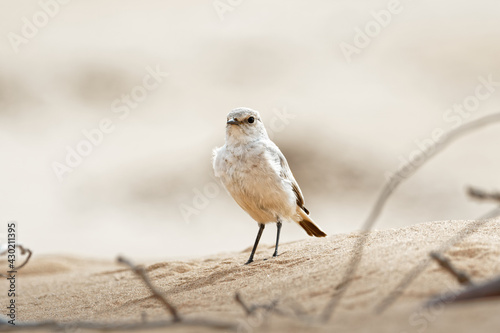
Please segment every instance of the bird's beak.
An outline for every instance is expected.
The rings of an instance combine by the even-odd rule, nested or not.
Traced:
[[[231,119],[227,121],[227,124],[234,125],[239,125],[241,122],[237,120],[233,119]]]

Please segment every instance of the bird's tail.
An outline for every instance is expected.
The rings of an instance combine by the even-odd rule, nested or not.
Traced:
[[[326,233],[320,229],[304,211],[304,210],[298,207],[297,211],[301,220],[297,222],[306,232],[309,236],[324,237],[326,236]]]

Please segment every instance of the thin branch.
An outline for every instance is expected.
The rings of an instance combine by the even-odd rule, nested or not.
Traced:
[[[237,303],[241,306],[247,315],[247,316],[252,314],[252,312],[249,307],[245,304],[240,295],[237,291],[235,294],[235,299]]]
[[[25,248],[21,245],[17,245],[21,251],[21,255],[26,255],[24,254],[28,253],[28,255],[24,262],[19,266],[15,268],[15,270],[19,270],[25,266],[29,261],[32,255],[32,251],[30,249],[26,248]]]
[[[0,331],[12,331],[21,329],[35,331],[35,330],[64,331],[78,329],[83,329],[101,331],[143,331],[149,329],[175,327],[207,327],[215,329],[232,330],[236,330],[238,326],[234,323],[225,322],[206,319],[186,319],[179,322],[168,320],[153,321],[145,323],[141,322],[117,323],[81,322],[72,322],[64,323],[52,321],[34,322],[27,322],[17,323],[14,325],[9,324],[4,320],[0,320]]]
[[[165,296],[155,287],[152,284],[144,268],[133,264],[128,260],[122,257],[118,257],[117,261],[130,267],[143,281],[157,299],[161,301],[172,315],[172,320],[165,320],[146,322],[146,314],[142,313],[140,322],[107,323],[91,322],[70,322],[64,323],[53,321],[31,322],[18,322],[14,325],[9,324],[4,318],[0,318],[0,331],[10,331],[22,329],[27,330],[39,330],[62,331],[78,329],[83,329],[101,331],[143,331],[147,329],[164,328],[175,326],[190,327],[206,327],[215,329],[232,330],[237,330],[238,324],[233,322],[229,322],[199,318],[186,319],[180,317],[175,307],[169,303]]]
[[[415,161],[410,160],[399,168],[385,184],[382,191],[373,207],[371,212],[363,226],[362,231],[370,231],[383,209],[387,200],[392,194],[395,189],[405,180],[417,171],[421,167],[455,141],[470,132],[498,122],[500,122],[500,112],[498,113],[491,114],[465,124],[443,135],[433,146],[429,146],[424,150],[422,150],[423,160],[416,159]]]
[[[455,302],[472,300],[493,297],[500,297],[500,277],[497,276],[491,280],[478,284],[471,285],[467,289],[459,291],[451,292],[446,293],[435,297],[429,300],[423,307],[426,308],[445,303],[445,304]]]
[[[24,267],[29,261],[30,260],[32,255],[32,251],[30,249],[26,248],[19,244],[17,244],[16,247],[18,247],[21,251],[21,255],[26,255],[24,254],[28,253],[28,255],[24,261],[21,265],[13,269],[15,271],[17,271]],[[0,276],[3,277],[7,277],[9,276],[1,273],[0,272]],[[7,250],[1,253],[0,254],[1,255],[3,255],[7,253]]]
[[[473,198],[475,199],[482,200],[487,200],[494,201],[500,203],[500,193],[498,192],[494,193],[490,193],[480,189],[472,187],[468,187],[468,195]]]
[[[407,287],[425,270],[432,261],[429,257],[426,257],[405,276],[392,292],[390,292],[387,297],[382,300],[375,308],[375,313],[379,314],[383,312],[399,298]],[[489,222],[490,220],[500,216],[500,206],[483,215],[475,221],[470,223],[457,234],[451,238],[439,248],[438,252],[444,253],[451,247],[460,242],[470,235],[474,233],[485,224]]]
[[[472,285],[473,283],[468,274],[463,271],[458,270],[451,262],[450,260],[440,253],[434,251],[430,253],[430,257],[436,261],[439,265],[451,274],[457,279],[460,284],[467,285]]]
[[[473,131],[495,123],[500,121],[500,112],[485,116],[479,119],[465,124],[445,134],[433,145],[426,147],[419,158],[414,160],[410,160],[398,169],[385,184],[361,230],[361,236],[357,241],[354,247],[349,265],[341,283],[342,287],[339,291],[334,294],[322,313],[322,320],[326,322],[330,319],[339,303],[352,282],[352,277],[357,270],[363,253],[363,249],[370,231],[381,213],[387,201],[399,185],[417,171],[421,167],[435,156],[441,152],[452,143],[466,134]]]
[[[317,322],[314,317],[309,316],[296,306],[291,306],[288,308],[279,308],[278,306],[279,300],[277,299],[265,304],[253,304],[249,305],[244,302],[240,294],[236,291],[235,296],[236,301],[242,308],[248,317],[255,314],[257,310],[262,309],[263,311],[263,315],[267,316],[271,314],[275,314],[282,317],[286,318],[290,318],[297,321],[302,323],[308,326],[312,324],[316,324]]]
[[[138,275],[152,292],[154,297],[158,299],[162,303],[163,303],[166,308],[171,314],[173,317],[173,321],[176,322],[182,321],[175,307],[167,300],[165,295],[159,290],[154,286],[152,284],[150,280],[143,267],[137,266],[132,263],[127,259],[120,256],[117,259],[118,262],[126,265],[130,267],[134,273]]]
[[[253,304],[249,306],[245,303],[238,292],[236,292],[235,295],[235,299],[237,303],[241,306],[247,315],[248,316],[254,314],[256,310],[260,309],[264,309],[268,312],[276,311],[276,305],[278,304],[278,300],[274,300],[268,304]],[[278,310],[277,312],[281,314],[282,314],[282,312]]]

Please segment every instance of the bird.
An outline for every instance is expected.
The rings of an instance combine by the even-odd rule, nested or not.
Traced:
[[[226,123],[225,144],[213,150],[213,164],[214,174],[221,182],[226,190],[241,208],[245,211],[258,223],[259,229],[249,259],[245,264],[251,264],[266,223],[277,223],[276,245],[273,257],[278,257],[278,248],[282,222],[287,221],[293,221],[300,225],[309,236],[325,237],[326,233],[309,217],[309,212],[305,205],[304,197],[300,188],[292,173],[287,161],[280,149],[269,137],[260,116],[259,112],[245,107],[241,107],[232,110],[227,116]]]

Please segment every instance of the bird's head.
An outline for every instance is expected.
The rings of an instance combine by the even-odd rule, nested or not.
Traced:
[[[236,144],[237,143],[242,144],[260,139],[268,138],[268,136],[259,114],[257,111],[247,108],[237,108],[233,110],[227,115],[226,130],[226,140]]]

